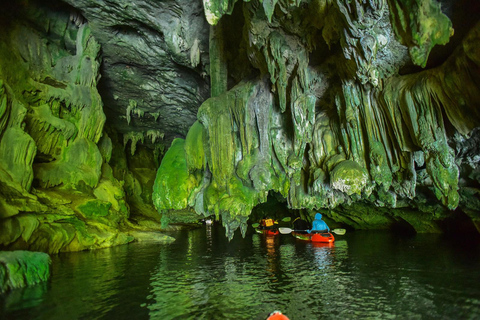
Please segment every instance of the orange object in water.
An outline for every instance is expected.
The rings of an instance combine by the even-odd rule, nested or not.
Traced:
[[[268,227],[273,226],[274,224],[274,223],[273,219],[265,219],[265,226]]]
[[[315,242],[327,243],[331,243],[335,241],[333,234],[329,233],[314,233],[311,238],[310,241]]]
[[[260,234],[264,234],[268,236],[274,236],[279,235],[279,230],[277,229],[268,229],[256,228],[255,231]]]
[[[289,320],[289,318],[281,313],[280,311],[273,311],[266,320]]]
[[[332,243],[336,240],[335,239],[332,233],[302,233],[292,232],[292,235],[298,239],[308,241],[319,243]]]
[[[279,233],[278,229],[266,229],[268,230],[263,230],[265,231],[264,233],[269,236],[274,236],[279,234]]]

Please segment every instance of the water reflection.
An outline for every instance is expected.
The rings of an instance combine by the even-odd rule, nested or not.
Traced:
[[[278,280],[277,275],[279,272],[279,260],[278,262],[279,257],[276,251],[277,250],[279,237],[275,235],[269,235],[263,234],[263,240],[265,241],[265,245],[267,253],[267,271],[269,279],[274,282]]]
[[[309,244],[312,246],[312,247],[314,259],[317,265],[318,269],[324,269],[332,265],[332,261],[334,252],[334,248],[335,244],[333,243],[317,243],[313,242]]]
[[[206,223],[205,233],[206,231],[206,241],[207,251],[210,252],[211,252],[212,247],[213,243],[212,232],[212,223],[208,223],[207,225]]]
[[[36,285],[23,288],[16,289],[11,291],[6,297],[4,301],[5,309],[16,310],[20,310],[24,308],[31,308],[39,305],[43,302],[43,298],[47,291],[47,283],[41,283]]]
[[[480,318],[480,252],[478,246],[469,248],[451,245],[435,237],[420,235],[410,238],[397,238],[387,234],[358,232],[337,238],[333,246],[317,245],[287,236],[268,237],[257,234],[249,235],[244,239],[237,235],[230,243],[225,239],[224,230],[215,227],[176,233],[177,242],[167,246],[136,244],[98,251],[57,255],[53,260],[53,280],[42,287],[33,287],[31,291],[16,291],[0,297],[0,318],[5,319],[230,319],[264,319],[272,310],[280,310],[292,319],[357,319]]]

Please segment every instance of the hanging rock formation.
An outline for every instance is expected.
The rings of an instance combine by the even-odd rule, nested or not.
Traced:
[[[154,193],[156,208],[163,212],[173,209],[191,209],[200,214],[221,216],[229,238],[240,225],[245,232],[245,225],[253,206],[266,201],[269,192],[279,193],[288,200],[288,206],[293,209],[323,210],[332,220],[360,228],[387,228],[398,222],[405,222],[418,232],[440,231],[440,221],[453,215],[453,210],[469,205],[465,200],[479,180],[469,179],[459,184],[464,159],[454,150],[466,144],[480,120],[476,106],[480,103],[479,84],[479,24],[475,24],[444,63],[428,70],[399,75],[401,69],[426,66],[430,54],[435,45],[447,43],[454,32],[450,19],[443,13],[441,4],[436,1],[354,1],[237,2],[238,11],[232,10],[235,1],[205,1],[206,18],[212,25],[229,23],[243,20],[242,38],[237,42],[251,66],[248,80],[238,74],[234,61],[229,61],[226,72],[237,84],[225,92],[204,102],[198,112],[198,122],[193,125],[184,143],[184,154],[176,148],[175,156],[191,174],[175,184],[183,193],[179,200],[162,190],[174,190],[162,174],[169,164],[163,161],[158,172]],[[478,227],[479,212],[475,209],[467,213]],[[366,204],[388,209],[367,213]],[[223,54],[228,56],[238,52],[225,46]],[[478,165],[469,160],[470,171]],[[217,79],[212,77],[212,88]]]
[[[478,158],[480,85],[479,6],[468,1],[438,0],[305,0],[301,1],[233,0],[187,1],[25,0],[1,5],[0,24],[0,247],[53,252],[101,248],[141,239],[172,240],[155,233],[151,238],[144,231],[157,231],[171,223],[189,222],[213,215],[222,221],[230,238],[238,228],[244,233],[254,208],[272,197],[308,217],[320,210],[329,223],[360,229],[405,226],[420,233],[447,230],[449,221],[460,217],[473,227],[480,228]]]

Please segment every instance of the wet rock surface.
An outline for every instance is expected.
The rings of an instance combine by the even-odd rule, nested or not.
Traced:
[[[52,252],[86,250],[128,243],[144,232],[157,232],[171,222],[188,223],[213,215],[222,221],[230,238],[238,227],[244,232],[253,209],[273,195],[291,210],[300,210],[307,221],[320,210],[329,223],[355,228],[391,228],[398,224],[420,232],[445,232],[447,222],[460,217],[475,229],[480,222],[478,156],[480,58],[479,41],[478,6],[467,1],[410,0],[342,1],[319,0],[301,1],[123,1],[36,1],[2,4],[0,39],[0,210],[1,245],[8,248]]]

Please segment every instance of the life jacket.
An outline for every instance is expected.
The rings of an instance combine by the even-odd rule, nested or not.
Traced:
[[[262,221],[262,225],[266,227],[270,227],[274,225],[274,220],[272,219],[263,219]]]

